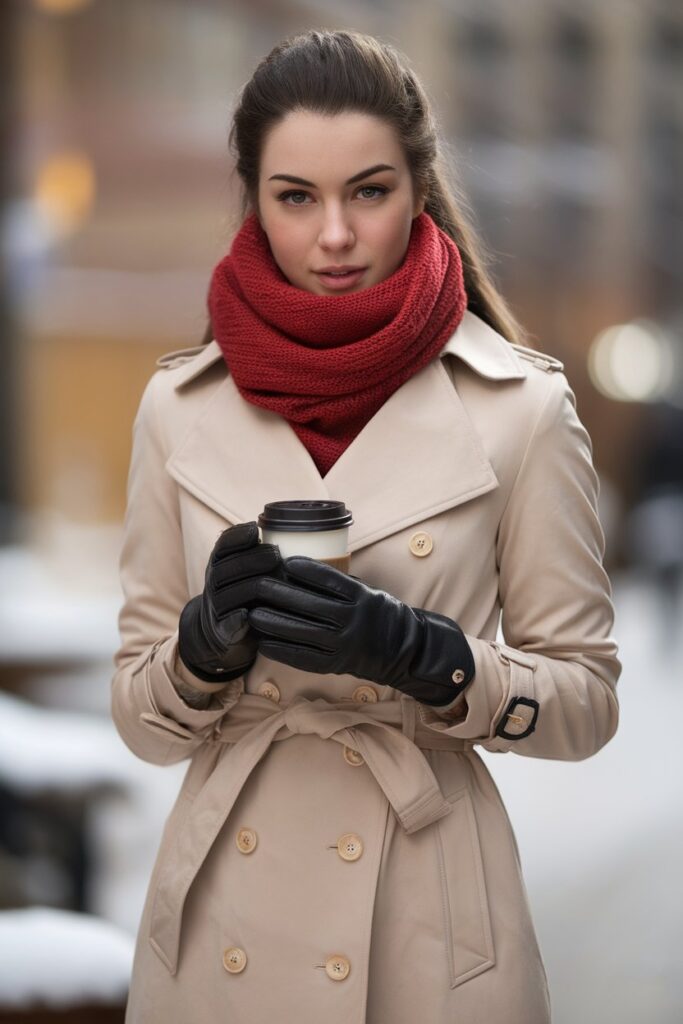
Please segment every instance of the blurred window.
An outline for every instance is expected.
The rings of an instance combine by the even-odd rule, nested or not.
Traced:
[[[502,138],[511,131],[509,104],[513,91],[511,78],[514,73],[515,48],[513,39],[502,26],[480,18],[458,17],[452,24],[452,67],[457,99],[457,122],[453,121],[453,129],[458,135],[484,138]]]
[[[683,60],[683,21],[664,17],[656,17],[650,22],[649,29],[646,39],[646,51],[657,64],[664,64],[676,69],[680,72],[681,64]]]
[[[486,21],[476,20],[470,20],[459,23],[458,32],[459,44],[462,51],[469,55],[472,60],[478,63],[498,64],[506,55],[509,51],[509,40],[501,26]]]
[[[680,188],[683,177],[683,128],[675,109],[664,109],[651,102],[643,113],[643,160],[646,186],[644,200],[646,243],[649,259],[672,280],[680,281],[683,276],[683,233],[680,228],[683,217],[683,193]]]
[[[659,198],[669,198],[672,202],[681,197],[680,189],[683,178],[683,127],[679,116],[675,110],[652,106],[647,112],[643,124],[646,140],[646,157],[650,172],[650,186]]]
[[[577,18],[564,13],[557,17],[551,30],[551,39],[554,50],[558,58],[568,64],[583,66],[595,58],[597,51],[597,41],[592,28]]]
[[[596,98],[600,85],[599,73],[600,61],[599,43],[592,27],[573,16],[564,13],[557,16],[550,29],[549,44],[552,61],[551,79],[546,95],[549,128],[559,136],[575,139],[585,139],[591,137],[595,130],[594,120],[597,106]]]

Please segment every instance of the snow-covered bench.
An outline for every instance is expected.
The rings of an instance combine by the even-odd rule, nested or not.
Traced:
[[[132,964],[134,941],[132,936],[108,922],[90,915],[39,907],[0,912],[0,1021],[44,1020],[103,1021],[122,1020]]]

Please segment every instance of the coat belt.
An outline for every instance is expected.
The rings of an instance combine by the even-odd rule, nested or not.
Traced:
[[[405,694],[398,700],[376,702],[350,708],[346,702],[332,703],[320,697],[312,700],[298,695],[284,708],[259,695],[243,694],[215,730],[215,739],[234,745],[224,754],[195,798],[159,869],[150,922],[150,943],[171,973],[176,974],[183,907],[191,885],[250,774],[274,741],[282,741],[299,734],[314,734],[358,750],[385,795],[406,833],[413,833],[450,813],[452,805],[446,800],[420,747],[465,751],[472,743],[434,733],[416,722],[416,702]]]

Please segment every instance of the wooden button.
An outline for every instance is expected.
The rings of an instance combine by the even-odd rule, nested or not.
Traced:
[[[463,682],[465,677],[464,671],[460,669],[456,669],[452,676],[453,681],[459,684]]]
[[[257,691],[259,695],[263,696],[274,702],[279,703],[281,695],[279,689],[275,683],[270,680],[266,680],[260,684]]]
[[[418,531],[411,536],[409,543],[410,552],[419,557],[423,557],[429,555],[433,548],[433,542],[430,534],[422,531]]]
[[[326,973],[332,980],[339,981],[344,980],[348,975],[350,971],[350,962],[344,955],[336,954],[327,958],[325,965]]]
[[[365,684],[357,687],[353,692],[352,699],[357,702],[365,702],[372,703],[377,702],[378,698],[377,693],[373,687]]]
[[[352,833],[348,833],[341,836],[337,843],[337,847],[340,857],[347,861],[355,861],[362,855],[363,849],[363,845],[362,841],[358,835]]]
[[[365,763],[363,756],[357,751],[347,746],[344,746],[343,756],[347,763],[353,766],[358,766]]]
[[[257,834],[253,829],[247,828],[243,828],[238,831],[236,839],[236,844],[241,853],[248,854],[252,853],[257,844]]]
[[[245,968],[247,961],[246,953],[240,947],[232,947],[225,950],[223,956],[223,965],[226,970],[231,973],[239,973]]]

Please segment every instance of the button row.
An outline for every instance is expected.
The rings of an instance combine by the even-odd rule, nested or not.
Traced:
[[[355,861],[361,856],[364,848],[361,838],[356,833],[346,833],[339,838],[335,847],[342,858],[348,861]],[[236,838],[236,845],[239,851],[246,855],[252,854],[257,845],[258,840],[257,833],[252,828],[244,827],[238,830]]]
[[[351,862],[358,860],[363,853],[364,847],[361,837],[354,833],[346,833],[339,838],[336,845],[337,852],[343,860]],[[347,977],[350,971],[350,962],[347,957],[340,954],[333,954],[322,964],[317,966],[324,966],[327,974],[332,980],[341,981]],[[226,971],[233,974],[242,973],[247,963],[247,957],[245,951],[239,947],[228,947],[223,954],[223,965]],[[237,848],[244,854],[251,854],[257,845],[257,835],[254,829],[244,827],[239,830],[236,839]]]
[[[343,860],[352,862],[358,860],[362,855],[364,848],[362,840],[356,833],[346,833],[339,838],[335,847]],[[349,974],[350,970],[350,960],[342,954],[333,954],[326,959],[325,963],[317,966],[323,966],[329,978],[335,981],[344,981]],[[245,951],[239,947],[228,947],[223,954],[223,965],[226,971],[232,974],[237,974],[243,971],[247,963],[247,957]],[[247,854],[252,853],[257,844],[257,836],[255,830],[248,828],[241,828],[238,833],[236,842],[240,852]]]
[[[351,700],[358,703],[373,703],[378,701],[378,692],[370,685],[364,684],[357,687],[352,693]],[[258,686],[257,691],[258,694],[276,703],[280,703],[281,694],[277,685],[271,680],[265,680]]]
[[[337,852],[344,861],[353,862],[361,858],[364,848],[362,839],[355,833],[346,833],[339,838],[336,845]],[[335,981],[343,981],[349,976],[351,966],[349,959],[341,954],[333,954],[327,958],[323,965],[329,978]],[[229,973],[237,974],[244,970],[247,960],[246,952],[238,947],[230,947],[223,952],[223,965]],[[258,840],[257,832],[250,828],[245,827],[238,830],[236,840],[237,850],[246,855],[251,854],[256,848]],[[378,694],[374,687],[363,683],[354,690],[351,699],[359,703],[373,703],[378,701]],[[278,703],[281,697],[280,690],[272,680],[266,680],[259,685],[257,692],[268,699]],[[348,746],[343,747],[343,756],[347,763],[355,767],[366,763],[359,752]],[[429,552],[420,548],[421,555]]]
[[[364,684],[357,687],[350,698],[344,698],[359,703],[373,703],[378,701],[377,691],[370,685]],[[260,695],[277,703],[280,701],[280,690],[272,680],[266,680],[258,686],[257,691]],[[348,746],[344,746],[343,755],[346,762],[353,767],[365,764],[365,760],[359,752]],[[254,842],[250,849],[243,849],[242,852],[251,852],[255,845],[255,836],[245,837],[244,843]]]
[[[336,953],[328,957],[324,964],[317,965],[325,968],[328,977],[335,981],[343,981],[348,977],[351,967],[349,959],[344,955]],[[247,965],[247,956],[244,950],[239,947],[228,947],[223,954],[223,967],[231,974],[241,973]]]

